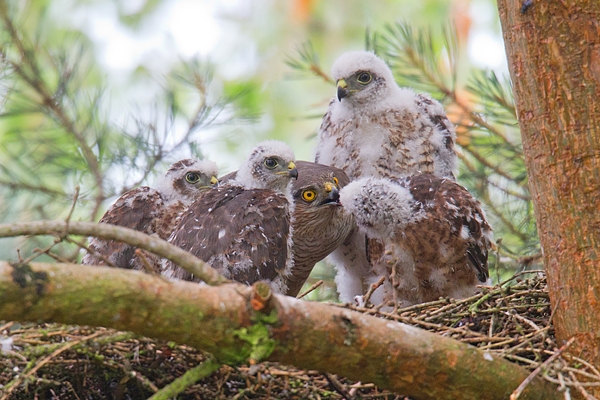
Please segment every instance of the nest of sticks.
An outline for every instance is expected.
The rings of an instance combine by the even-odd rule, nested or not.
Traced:
[[[186,385],[182,376],[189,375],[199,364],[211,359],[210,355],[184,345],[163,342],[109,329],[47,324],[22,324],[15,322],[0,323],[0,342],[3,351],[0,360],[0,399],[147,399],[170,383],[180,381],[181,391],[177,398],[186,399],[405,399],[403,395],[379,389],[373,384],[350,381],[335,375],[303,370],[275,363],[267,363],[238,367],[223,366],[214,373],[198,381]],[[585,388],[600,385],[600,372],[589,363],[564,351],[571,343],[557,344],[550,318],[551,310],[545,277],[541,271],[530,271],[515,276],[500,285],[485,287],[476,295],[463,300],[444,299],[400,309],[396,312],[382,312],[381,308],[368,303],[363,307],[345,304],[337,306],[401,322],[462,341],[521,365],[531,371],[530,379],[538,375],[557,385],[557,390],[562,391],[566,400],[575,391],[587,399],[594,399]],[[521,386],[527,385],[526,379]]]

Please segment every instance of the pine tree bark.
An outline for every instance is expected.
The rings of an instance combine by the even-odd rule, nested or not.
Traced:
[[[596,366],[600,366],[600,74],[600,2],[596,0],[571,0],[527,1],[499,0],[498,5],[518,113],[525,156],[551,298],[554,307],[553,320],[559,341],[576,336],[576,351]]]

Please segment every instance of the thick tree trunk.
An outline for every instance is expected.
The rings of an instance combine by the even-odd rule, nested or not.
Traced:
[[[527,166],[551,297],[554,309],[553,320],[558,338],[564,340],[577,335],[576,350],[598,367],[600,363],[600,77],[600,2],[596,0],[565,0],[531,1],[499,0],[498,4],[517,108]]]
[[[239,364],[249,359],[277,361],[303,368],[335,373],[420,399],[507,399],[511,393],[529,374],[519,366],[463,343],[406,325],[320,303],[308,302],[281,295],[271,295],[267,285],[259,282],[252,287],[236,284],[226,284],[216,287],[180,281],[173,282],[136,271],[68,264],[50,264],[34,263],[14,267],[0,260],[0,320],[47,321],[86,325],[103,326],[132,331],[148,336],[188,344],[211,353],[221,362]],[[519,399],[558,399],[563,397],[552,384],[537,377],[525,389]]]

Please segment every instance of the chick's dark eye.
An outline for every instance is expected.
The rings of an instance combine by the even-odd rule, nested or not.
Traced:
[[[362,84],[368,84],[372,79],[372,77],[370,73],[366,72],[363,72],[359,74],[357,78],[357,81]]]
[[[188,183],[192,183],[193,184],[199,181],[200,180],[200,176],[198,173],[190,172],[186,174],[185,178]]]
[[[272,169],[276,168],[278,165],[278,161],[272,158],[267,158],[264,162],[264,164],[267,168]]]

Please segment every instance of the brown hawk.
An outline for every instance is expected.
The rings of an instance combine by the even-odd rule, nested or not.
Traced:
[[[186,209],[178,218],[178,223],[168,241],[202,259],[226,277],[249,285],[258,280],[271,280],[274,291],[281,293],[285,291],[284,278],[292,268],[292,228],[293,203],[290,188],[291,179],[299,177],[292,150],[284,143],[276,141],[265,141],[256,146],[233,180],[210,190]],[[164,261],[162,274],[168,277],[195,281],[199,280],[170,261]]]
[[[316,263],[322,260],[342,243],[356,226],[350,213],[344,211],[339,202],[339,189],[349,183],[347,175],[340,169],[333,167],[305,161],[296,161],[299,178],[292,181],[292,192],[294,203],[293,236],[293,248],[294,265],[290,274],[284,279],[288,289],[284,293],[290,296],[296,296],[309,276]],[[237,170],[220,178],[220,182],[225,183],[236,178]]]
[[[156,234],[164,240],[168,239],[174,227],[176,216],[182,211],[200,195],[217,182],[217,165],[210,160],[184,159],[171,165],[165,176],[160,178],[156,184],[156,188],[142,186],[128,191],[118,198],[115,202],[106,212],[99,222],[126,227],[149,234]],[[89,244],[90,251],[82,258],[82,264],[95,265],[106,265],[105,257],[115,267],[130,269],[144,269],[141,260],[134,256],[135,248],[126,244],[115,241],[107,241],[91,237]]]
[[[342,54],[335,62],[332,68],[332,74],[337,83],[337,97],[332,100],[320,126],[315,161],[343,169],[352,181],[367,176],[398,179],[419,173],[428,173],[453,180],[456,163],[456,155],[454,150],[455,132],[441,105],[427,95],[415,94],[411,89],[398,87],[388,66],[371,52],[355,51]],[[370,267],[366,255],[365,236],[356,232],[329,257],[336,266],[336,281],[341,300],[347,302],[363,292],[363,278],[369,273]]]
[[[382,293],[373,297],[374,301],[394,301],[402,306],[436,300],[442,296],[462,298],[472,295],[478,282],[486,282],[488,275],[487,257],[492,243],[492,232],[479,202],[471,196],[467,190],[452,180],[437,177],[431,174],[419,174],[399,180],[390,180],[386,178],[362,178],[347,185],[341,192],[341,200],[343,207],[354,215],[357,225],[368,237],[380,240],[385,248],[372,259],[375,276],[387,276]]]
[[[293,245],[294,265],[291,272],[286,278],[285,282],[288,286],[287,295],[296,296],[317,262],[322,260],[342,243],[348,236],[355,226],[352,215],[343,209],[339,201],[339,189],[350,183],[347,175],[340,169],[320,164],[302,161],[297,161],[299,179],[293,182],[292,190],[295,206],[293,228]]]

